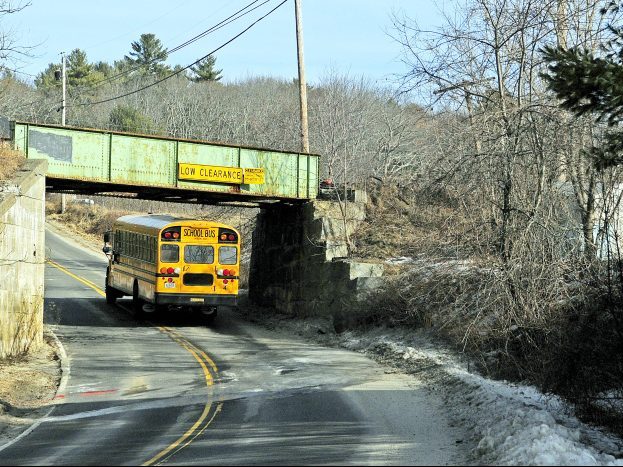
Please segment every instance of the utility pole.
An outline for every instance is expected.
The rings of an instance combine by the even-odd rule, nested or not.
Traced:
[[[303,38],[301,12],[301,0],[295,0],[296,31],[297,45],[298,70],[299,84],[300,110],[300,122],[301,148],[303,153],[309,153],[308,121],[307,108],[307,98],[305,74],[303,51]]]
[[[62,117],[62,126],[65,126],[66,122],[66,66],[65,53],[61,51],[62,63],[62,70],[61,74],[62,84],[62,101],[61,105]]]
[[[62,63],[61,79],[62,81],[62,91],[61,114],[61,123],[64,127],[66,123],[66,66],[65,53],[61,51]],[[66,194],[62,192],[61,197],[61,213],[65,213],[66,209]]]

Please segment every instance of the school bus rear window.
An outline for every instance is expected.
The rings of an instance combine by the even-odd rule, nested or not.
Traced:
[[[197,264],[212,264],[214,261],[214,249],[212,246],[204,245],[187,245],[184,249],[184,258],[186,263]]]
[[[179,246],[172,244],[162,244],[161,247],[161,251],[160,258],[161,262],[173,263],[177,263],[179,260]]]
[[[237,263],[237,248],[229,246],[220,246],[219,249],[219,263],[225,265],[232,265]]]

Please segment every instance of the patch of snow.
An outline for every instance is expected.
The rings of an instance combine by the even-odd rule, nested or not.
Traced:
[[[416,261],[411,257],[406,257],[402,256],[400,257],[390,258],[385,261],[386,263],[391,264],[408,264],[413,263]]]

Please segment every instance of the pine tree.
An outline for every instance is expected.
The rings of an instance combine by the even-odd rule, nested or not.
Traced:
[[[147,134],[157,133],[155,124],[151,118],[143,114],[138,110],[132,107],[125,105],[118,105],[109,113],[109,123],[113,130]]]
[[[545,62],[548,63],[548,72],[542,75],[549,87],[561,101],[561,106],[580,116],[591,113],[596,122],[604,122],[608,125],[602,146],[592,148],[592,154],[598,167],[606,167],[623,163],[623,131],[618,129],[623,120],[623,28],[610,24],[608,28],[612,35],[610,40],[600,46],[600,56],[591,51],[578,48],[546,47],[542,50]],[[613,2],[602,14],[616,14],[623,5]]]
[[[66,75],[68,89],[77,88],[88,88],[98,81],[104,78],[104,74],[97,70],[92,64],[88,62],[86,52],[80,49],[74,49],[67,57],[66,69],[67,77]],[[37,88],[47,90],[59,88],[61,86],[61,82],[55,75],[61,71],[61,65],[58,63],[51,63],[44,71],[39,74],[35,80],[35,84]]]
[[[196,82],[207,81],[218,81],[222,78],[221,74],[222,70],[214,70],[216,59],[214,56],[210,55],[195,66],[191,67],[191,69],[195,75],[192,79]]]
[[[139,40],[132,42],[131,46],[132,50],[124,57],[125,61],[134,66],[140,67],[143,73],[148,74],[152,74],[160,76],[170,72],[170,68],[164,64],[169,55],[161,42],[154,34],[142,34]]]

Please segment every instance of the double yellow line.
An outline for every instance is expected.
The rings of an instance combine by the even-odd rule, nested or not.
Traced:
[[[182,336],[171,328],[158,326],[158,329],[169,336],[173,340],[188,351],[199,363],[203,370],[209,393],[207,402],[201,415],[191,428],[173,443],[150,459],[141,465],[145,466],[156,465],[164,462],[191,443],[199,436],[203,433],[222,409],[222,402],[218,402],[213,411],[212,392],[212,387],[214,384],[214,377],[218,372],[218,368],[211,358],[202,350],[195,346]]]
[[[157,329],[161,331],[186,350],[197,360],[203,371],[208,392],[208,399],[198,420],[181,436],[176,441],[142,464],[144,466],[157,465],[164,462],[181,450],[190,444],[205,431],[222,409],[223,402],[219,402],[215,405],[212,399],[214,380],[218,373],[218,368],[214,361],[201,349],[193,344],[176,331],[171,328],[157,325]],[[76,275],[66,268],[51,260],[47,260],[47,263],[94,290],[103,297],[105,293],[102,289],[92,282]]]

